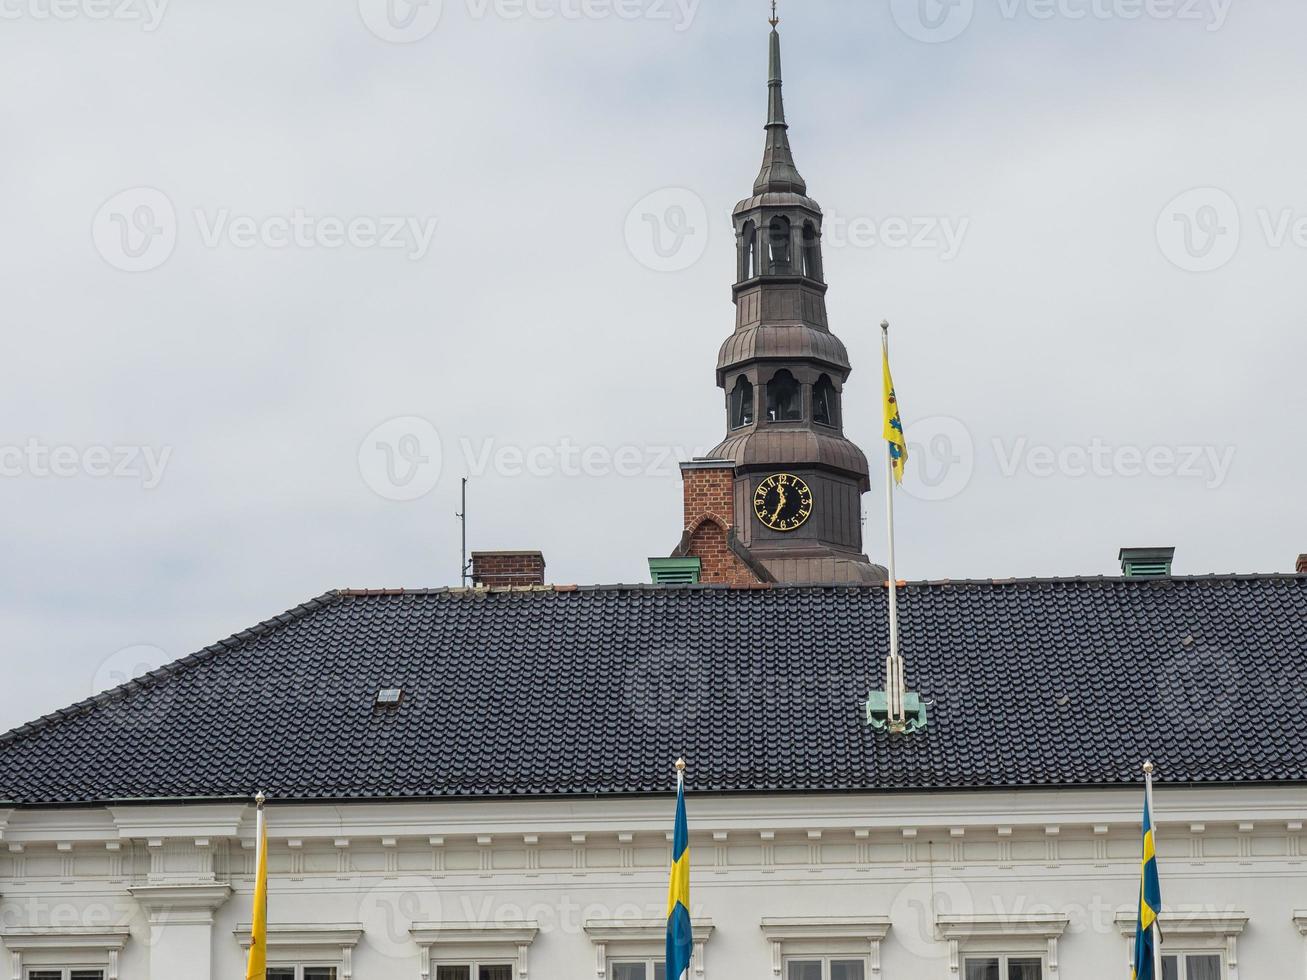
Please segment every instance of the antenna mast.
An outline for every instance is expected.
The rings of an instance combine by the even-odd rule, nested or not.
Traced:
[[[461,511],[456,514],[461,524],[461,555],[460,578],[462,587],[467,587],[470,569],[467,550],[467,490],[468,480],[465,476],[461,481]]]

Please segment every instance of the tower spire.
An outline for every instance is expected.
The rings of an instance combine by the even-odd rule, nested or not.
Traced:
[[[780,38],[778,30],[779,18],[773,1],[773,15],[771,19],[769,74],[768,89],[769,95],[767,135],[762,166],[754,187],[754,193],[789,192],[807,196],[806,183],[797,170],[789,143],[784,109]]]

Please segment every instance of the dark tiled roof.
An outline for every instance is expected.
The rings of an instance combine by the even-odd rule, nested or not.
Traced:
[[[842,791],[1109,785],[1136,781],[1141,760],[1151,756],[1169,782],[1304,781],[1307,773],[1307,576],[1252,576],[1135,581],[1096,579],[912,584],[900,593],[909,686],[931,699],[929,730],[909,736],[878,735],[864,726],[860,702],[870,687],[880,687],[887,629],[884,587],[660,588],[554,588],[525,591],[333,592],[130,684],[0,737],[0,799],[29,804],[156,798],[245,798],[260,787],[282,800],[645,793],[666,790],[677,754],[690,760],[690,784],[697,792]],[[376,691],[393,685],[405,691],[398,708],[375,708]]]

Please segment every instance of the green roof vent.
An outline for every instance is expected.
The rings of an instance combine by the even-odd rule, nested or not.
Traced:
[[[903,732],[910,733],[926,729],[928,723],[926,703],[917,692],[906,692],[903,697],[903,707],[907,722]],[[889,728],[889,705],[886,691],[873,691],[869,693],[866,705],[866,721],[874,730],[885,730]]]
[[[652,583],[656,585],[692,585],[700,583],[701,569],[701,560],[697,557],[676,557],[672,558],[649,558],[649,565]]]
[[[1124,576],[1129,579],[1166,578],[1172,576],[1172,566],[1176,548],[1172,547],[1162,548],[1121,548],[1119,555]]]

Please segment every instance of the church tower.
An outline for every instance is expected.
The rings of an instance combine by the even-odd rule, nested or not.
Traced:
[[[822,209],[809,193],[791,152],[783,101],[780,35],[773,17],[770,44],[766,141],[761,168],[750,195],[734,207],[738,263],[733,289],[736,314],[735,330],[721,346],[716,369],[717,383],[725,392],[726,437],[707,457],[684,464],[685,521],[683,538],[673,557],[700,559],[702,582],[883,583],[887,573],[862,554],[861,496],[870,489],[866,455],[843,434],[842,394],[851,369],[844,344],[829,330],[822,253]]]

